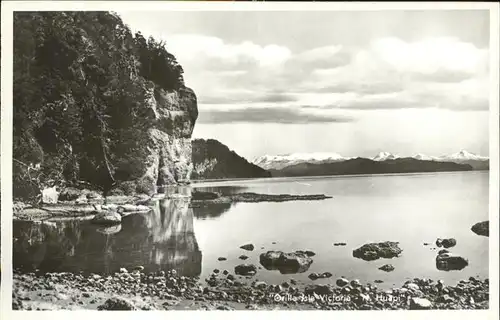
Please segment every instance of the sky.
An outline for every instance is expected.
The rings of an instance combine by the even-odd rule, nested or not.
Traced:
[[[313,11],[297,12],[275,11],[225,11],[117,12],[132,30],[165,41],[167,50],[174,54],[184,69],[185,84],[194,90],[198,99],[199,115],[192,138],[212,138],[220,141],[250,161],[258,156],[294,153],[330,152],[348,156],[368,157],[386,151],[403,156],[410,156],[419,153],[436,156],[453,153],[463,150],[487,156],[489,141],[489,12],[479,10],[405,11]]]

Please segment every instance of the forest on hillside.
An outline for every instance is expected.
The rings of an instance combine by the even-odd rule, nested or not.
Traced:
[[[80,11],[76,12],[15,12],[14,20],[13,159],[14,198],[29,198],[38,195],[41,188],[63,184],[73,184],[83,181],[99,188],[105,188],[118,179],[132,179],[131,171],[115,169],[134,167],[134,161],[138,161],[140,137],[146,134],[147,122],[141,116],[147,88],[170,90],[180,90],[184,87],[183,70],[173,55],[168,52],[164,43],[151,38],[146,39],[141,33],[133,34],[116,13]]]

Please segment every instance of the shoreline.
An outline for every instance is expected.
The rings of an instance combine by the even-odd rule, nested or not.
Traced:
[[[463,309],[489,309],[489,279],[482,280],[471,277],[452,285],[444,284],[440,281],[416,278],[390,290],[380,290],[372,283],[362,284],[355,280],[348,284],[341,286],[337,284],[304,284],[291,281],[278,284],[270,284],[254,280],[259,276],[245,277],[236,276],[226,271],[213,273],[206,279],[180,276],[173,270],[145,274],[141,272],[139,266],[135,271],[129,272],[123,268],[112,275],[91,274],[87,276],[69,273],[23,273],[13,271],[13,310],[71,310],[82,309],[105,310],[271,310],[279,309],[294,310],[395,310],[440,309],[456,310]]]
[[[259,181],[265,182],[269,181],[286,180],[291,180],[296,179],[300,180],[315,179],[322,178],[320,179],[335,178],[340,177],[340,178],[382,176],[408,176],[419,175],[442,174],[457,174],[466,172],[469,173],[482,173],[491,171],[489,170],[468,170],[466,171],[446,171],[412,172],[390,173],[357,174],[339,174],[329,175],[307,176],[284,176],[268,177],[246,178],[222,179],[191,180],[191,187],[195,188],[206,187],[202,184],[218,183],[231,182],[246,182]]]

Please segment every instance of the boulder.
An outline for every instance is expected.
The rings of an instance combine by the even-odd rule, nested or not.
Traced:
[[[248,259],[249,257],[245,255],[241,255],[240,254],[239,259],[244,260]]]
[[[240,248],[248,251],[253,251],[254,249],[254,245],[252,244],[247,244],[240,246]]]
[[[393,269],[395,269],[393,265],[390,264],[386,264],[382,266],[377,269],[387,272],[391,272],[395,270]]]
[[[219,256],[218,261],[225,261],[228,259],[224,257],[220,257]]]
[[[313,261],[308,255],[304,253],[299,251],[290,253],[285,253],[281,251],[269,251],[260,255],[260,261],[261,265],[268,270],[279,270],[281,274],[297,273],[301,273],[307,271]]]
[[[430,309],[432,308],[432,304],[428,299],[422,298],[417,298],[415,297],[410,299],[410,310],[425,310]]]
[[[402,253],[402,249],[399,249],[398,242],[394,242],[386,241],[387,242],[373,243],[366,244],[357,249],[353,250],[353,256],[367,261],[376,260],[380,258],[391,258],[398,257]]]
[[[255,274],[256,274],[257,270],[256,266],[252,264],[240,264],[235,267],[235,274],[246,276],[251,276]]]
[[[479,222],[475,224],[471,227],[471,230],[478,235],[485,236],[489,237],[489,221],[482,221],[484,222]]]
[[[468,260],[460,256],[451,254],[452,253],[441,253],[443,254],[439,254],[436,258],[436,268],[439,270],[446,271],[457,270],[461,270],[468,266]]]
[[[96,213],[94,217],[91,221],[92,223],[102,225],[113,225],[120,224],[122,219],[121,215],[119,213],[113,212],[103,211],[101,211]]]
[[[338,242],[340,243],[334,243],[334,246],[346,246],[346,243],[342,242]]]
[[[444,253],[449,253],[449,250],[445,249],[442,249],[438,251],[438,255],[440,255]]]

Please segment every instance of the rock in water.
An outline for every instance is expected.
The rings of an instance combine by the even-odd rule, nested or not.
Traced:
[[[451,253],[441,253],[443,254],[439,254],[436,258],[436,268],[439,270],[445,271],[456,270],[461,270],[467,266],[468,266],[468,260],[460,256],[449,254]]]
[[[428,300],[424,298],[411,298],[410,301],[410,310],[424,310],[431,309],[432,307],[432,303]]]
[[[475,233],[482,236],[489,236],[489,221],[482,221],[484,222],[479,222],[475,224],[471,227],[471,230]]]
[[[442,247],[442,243],[443,239],[439,238],[436,240],[436,246],[438,247]]]
[[[246,276],[253,275],[257,272],[257,269],[255,265],[251,264],[240,264],[235,267],[235,274]]]
[[[442,246],[445,248],[449,248],[455,246],[457,242],[456,241],[454,238],[450,238],[446,239],[443,239],[442,242]]]
[[[53,187],[44,189],[41,191],[42,195],[42,203],[47,204],[56,204],[58,201],[59,194],[56,187],[55,186]]]
[[[281,274],[300,273],[307,271],[309,267],[313,261],[308,255],[303,252],[299,251],[290,253],[285,253],[281,251],[269,251],[260,255],[260,262],[262,266],[269,270],[279,270]]]
[[[398,242],[394,242],[386,241],[387,242],[376,243],[372,243],[366,244],[357,249],[353,250],[353,256],[367,261],[375,260],[381,258],[391,258],[398,257],[402,253],[402,249],[399,249]]]
[[[244,260],[248,259],[249,257],[245,255],[241,255],[240,254],[239,259]]]
[[[247,244],[240,246],[240,248],[248,251],[253,251],[254,249],[254,245],[252,244]]]
[[[91,221],[95,224],[104,225],[113,225],[120,224],[122,219],[121,215],[115,212],[112,212],[102,211],[97,213]]]
[[[394,270],[395,269],[393,265],[389,264],[387,264],[382,266],[378,269],[386,272],[390,272]]]
[[[98,306],[98,310],[138,310],[131,302],[125,299],[121,298],[108,298],[103,305]]]

